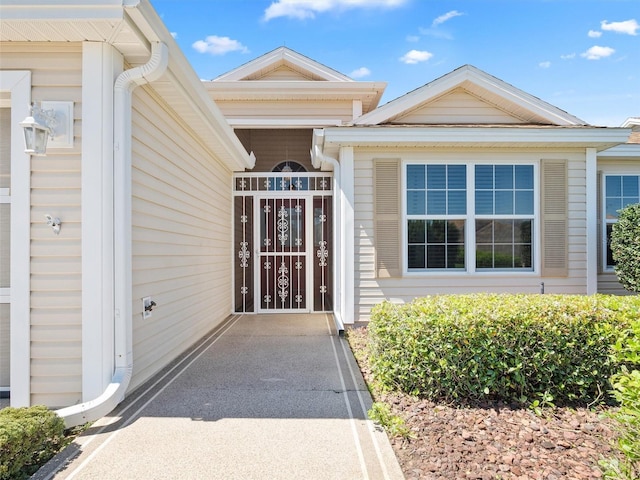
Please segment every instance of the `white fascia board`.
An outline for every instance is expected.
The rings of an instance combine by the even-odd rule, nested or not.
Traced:
[[[0,7],[0,19],[5,20],[38,20],[42,21],[51,20],[61,21],[68,20],[76,21],[85,19],[90,20],[123,19],[123,0],[59,0],[54,4],[47,0],[2,0]]]
[[[227,122],[223,114],[207,93],[192,67],[178,46],[173,37],[148,1],[137,2],[133,0],[134,5],[126,11],[132,20],[140,30],[146,34],[148,41],[159,41],[166,44],[169,49],[169,63],[167,75],[171,80],[180,94],[184,96],[186,101],[202,120],[201,128],[195,128],[201,132],[206,130],[203,139],[232,170],[253,168],[255,161],[255,157],[247,152]]]
[[[404,146],[409,147],[432,146],[463,146],[467,144],[474,146],[484,145],[506,147],[518,145],[541,147],[587,147],[602,150],[625,142],[629,134],[629,129],[613,128],[539,128],[473,127],[381,127],[359,128],[343,127],[343,128],[326,128],[324,146]]]
[[[448,75],[422,86],[395,99],[373,111],[357,119],[354,123],[356,125],[377,125],[401,114],[410,109],[442,94],[452,88],[459,83],[457,72],[453,72]]]
[[[452,72],[410,92],[357,119],[354,123],[358,125],[377,125],[397,116],[437,97],[453,89],[467,81],[471,82],[486,90],[502,97],[559,125],[586,125],[584,121],[556,107],[470,65],[465,65]]]
[[[626,128],[630,128],[634,126],[639,126],[640,124],[640,117],[629,117],[621,126]]]
[[[469,68],[468,73],[469,79],[487,90],[511,101],[516,104],[541,116],[558,125],[586,125],[586,122],[538,98],[472,66],[468,66]]]
[[[634,159],[640,161],[640,144],[632,144],[627,143],[618,145],[598,153],[598,158],[616,158],[632,160]]]
[[[292,128],[314,128],[334,126],[339,126],[343,124],[342,120],[338,119],[281,119],[259,118],[230,118],[226,121],[234,128],[240,128],[244,129],[251,128],[277,128],[281,129]]]
[[[271,97],[275,99],[320,98],[328,99],[333,98],[353,99],[363,97],[372,97],[379,98],[386,87],[387,82],[349,82],[297,81],[211,81],[203,82],[207,90],[218,100],[236,99],[241,100],[262,99]]]
[[[282,58],[286,61],[316,75],[331,81],[354,82],[354,80],[347,76],[331,68],[321,64],[299,53],[285,47],[282,47]]]
[[[354,80],[340,73],[286,47],[280,47],[237,68],[219,76],[216,80],[235,81],[241,80],[254,73],[270,66],[280,61],[285,61],[303,70],[330,81],[353,82]]]

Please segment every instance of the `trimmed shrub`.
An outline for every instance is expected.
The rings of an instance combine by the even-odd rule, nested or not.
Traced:
[[[624,461],[608,460],[601,462],[605,469],[605,478],[631,480],[640,478],[640,319],[632,325],[627,334],[615,344],[615,357],[622,364],[621,371],[612,377],[613,394],[621,407],[611,416],[617,420],[619,428],[618,449],[622,454]]]
[[[616,263],[615,270],[618,277],[625,289],[634,292],[640,292],[640,204],[634,204],[626,207],[620,211],[617,223],[613,224],[611,238],[611,247],[613,258]]]
[[[398,389],[406,393],[431,399],[464,403],[492,400],[529,404],[541,399],[546,403],[578,405],[604,401],[610,388],[609,378],[620,367],[611,356],[611,347],[619,338],[621,330],[640,316],[640,297],[537,295],[503,295],[478,294],[425,297],[403,306],[385,302],[374,307],[369,328],[372,372],[383,388]]]
[[[26,478],[36,472],[38,468],[56,454],[64,441],[64,420],[42,405],[26,408],[5,408],[0,411],[0,480],[14,480]]]

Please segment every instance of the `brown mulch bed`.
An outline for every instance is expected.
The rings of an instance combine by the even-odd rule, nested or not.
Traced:
[[[391,394],[374,391],[374,400],[390,404],[393,413],[403,418],[412,434],[410,438],[396,437],[390,439],[406,479],[500,479],[543,480],[566,479],[585,480],[603,478],[597,460],[617,456],[610,446],[615,440],[614,422],[605,416],[606,409],[568,408],[545,408],[539,415],[529,408],[514,408],[504,404],[490,404],[471,407],[462,407],[435,403],[396,393]],[[348,339],[367,383],[374,385],[366,356],[367,335],[365,327],[348,331]]]

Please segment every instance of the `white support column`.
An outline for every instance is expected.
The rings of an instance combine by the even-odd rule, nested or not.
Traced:
[[[113,332],[113,236],[113,83],[123,69],[122,57],[113,47],[105,43],[85,42],[83,46],[82,143],[82,352],[82,397],[84,402],[97,397],[109,386],[114,369]]]
[[[23,130],[19,124],[28,114],[31,101],[31,71],[2,71],[0,75],[0,91],[9,92],[11,105],[11,184],[10,188],[11,200],[10,265],[10,383],[11,406],[16,407],[30,406],[30,271],[30,246],[31,242],[30,223],[30,190],[31,165],[30,156],[24,153],[25,147]]]
[[[597,152],[595,148],[586,148],[586,172],[585,176],[586,186],[586,267],[586,292],[588,295],[597,293],[597,267],[598,261],[597,254],[598,250],[597,211]]]
[[[355,251],[354,244],[355,240],[354,219],[354,152],[352,147],[341,147],[339,151],[341,191],[340,207],[341,211],[341,251],[342,259],[340,267],[341,291],[340,308],[344,325],[354,323],[355,283]]]

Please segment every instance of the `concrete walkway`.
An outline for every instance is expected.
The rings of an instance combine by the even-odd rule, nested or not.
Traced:
[[[40,479],[293,479],[402,479],[403,475],[385,434],[365,418],[371,399],[346,341],[335,334],[333,323],[326,314],[314,315],[248,315],[231,317],[185,355],[127,398],[111,415],[101,420],[34,477]]]

